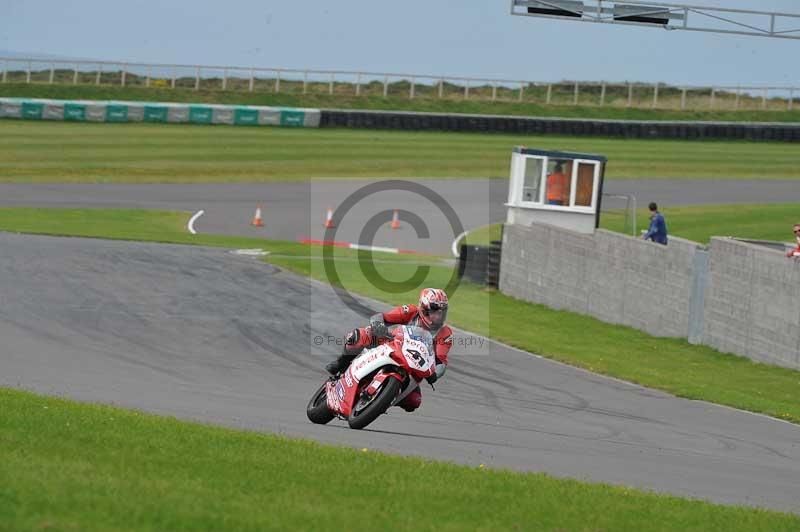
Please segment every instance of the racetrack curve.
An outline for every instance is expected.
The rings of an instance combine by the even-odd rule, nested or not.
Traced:
[[[330,286],[300,277],[250,257],[235,255],[223,249],[0,233],[0,384],[81,400],[107,403],[194,420],[468,464],[546,472],[558,476],[621,484],[719,502],[752,505],[793,512],[800,508],[800,426],[702,402],[686,400],[549,361],[494,342],[479,356],[455,345],[449,371],[433,391],[425,388],[423,407],[411,415],[395,409],[364,431],[352,431],[340,420],[323,427],[311,424],[305,417],[306,401],[325,376],[321,366],[339,349],[336,345],[315,346],[314,337],[339,336],[381,305],[365,300],[359,313],[343,305]]]
[[[203,210],[204,214],[195,221],[194,228],[201,233],[236,235],[287,240],[296,240],[306,237],[321,239],[325,236],[323,222],[327,207],[335,209],[354,192],[376,181],[365,179],[348,180],[323,180],[304,182],[248,184],[123,185],[107,184],[0,184],[0,206],[28,206],[62,208],[88,207],[181,210],[193,213]],[[345,217],[335,236],[335,240],[409,249],[450,256],[452,240],[461,232],[453,228],[441,211],[444,202],[452,207],[464,231],[506,219],[505,203],[508,196],[508,178],[487,179],[418,179],[406,180],[429,188],[441,196],[443,201],[433,202],[409,192],[390,190],[368,197]],[[789,180],[654,179],[649,180],[606,180],[605,194],[627,194],[636,196],[640,208],[655,200],[668,215],[670,205],[702,204],[800,202],[800,186]],[[420,238],[407,222],[398,230],[389,229],[390,214],[371,242],[360,235],[365,224],[373,215],[393,209],[408,209],[425,221],[429,234]],[[261,205],[265,227],[255,227],[250,225],[257,205]],[[605,208],[624,208],[624,202],[605,199]]]

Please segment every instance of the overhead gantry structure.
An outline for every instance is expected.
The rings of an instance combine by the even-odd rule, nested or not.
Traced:
[[[800,40],[800,14],[701,6],[632,0],[617,1],[613,0],[511,0],[511,15],[607,24],[659,27],[669,30],[679,30]]]

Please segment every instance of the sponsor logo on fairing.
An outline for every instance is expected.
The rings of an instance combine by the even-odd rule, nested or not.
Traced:
[[[354,367],[355,371],[360,370],[368,364],[378,359],[379,353],[373,352],[366,357],[358,361],[358,364]]]
[[[348,388],[353,386],[353,381],[351,377],[351,371],[348,369],[345,373],[345,382]]]
[[[335,388],[336,389],[336,393],[338,396],[339,400],[344,400],[345,394],[344,388],[342,385],[341,381],[338,381]]]

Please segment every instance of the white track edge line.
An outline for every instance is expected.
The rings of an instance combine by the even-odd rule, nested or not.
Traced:
[[[201,216],[204,214],[204,210],[199,210],[198,212],[193,215],[189,221],[187,226],[190,233],[192,234],[196,234],[196,232],[193,226],[194,222]]]
[[[451,251],[455,258],[460,258],[460,254],[458,253],[457,246],[458,242],[469,232],[468,230],[463,232],[454,239],[451,246]]]

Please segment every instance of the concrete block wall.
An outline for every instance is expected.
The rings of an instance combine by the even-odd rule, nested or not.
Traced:
[[[693,260],[698,244],[678,238],[670,239],[670,246],[663,246],[617,233],[599,230],[593,235],[578,233],[551,225],[533,224],[529,226],[505,225],[500,284],[501,291],[517,298],[591,315],[604,321],[632,326],[654,335],[683,337],[687,336]]]
[[[800,370],[800,260],[787,259],[782,251],[729,238],[713,237],[708,249],[694,242],[671,236],[667,247],[599,229],[593,236],[550,225],[535,223],[528,226],[509,224],[504,227],[499,289],[512,297],[590,315],[606,322],[628,325],[658,336],[688,337],[692,342],[706,344],[721,351],[745,356],[753,360]]]
[[[787,258],[779,251],[727,238],[716,238],[711,239],[709,268],[705,294],[703,342],[722,351],[740,354],[757,361],[800,369],[800,261]]]

